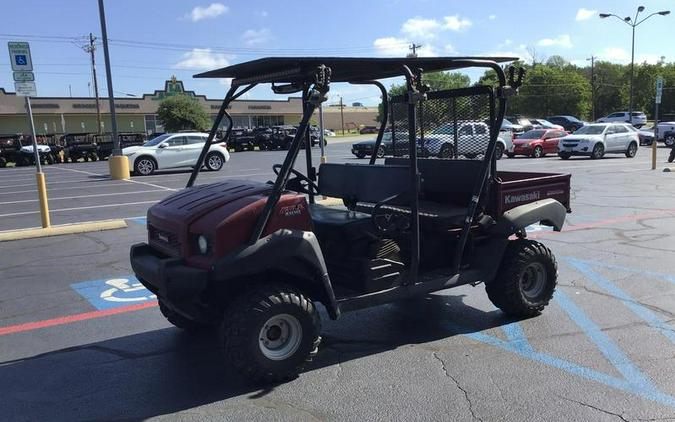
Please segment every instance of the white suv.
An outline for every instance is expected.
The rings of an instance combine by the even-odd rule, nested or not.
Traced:
[[[629,158],[633,158],[637,153],[639,142],[639,138],[637,130],[629,124],[596,123],[583,126],[572,134],[562,138],[558,145],[558,155],[563,159],[567,159],[574,155],[581,155],[588,156],[594,159],[602,158],[607,153],[623,153]]]
[[[620,112],[616,112],[609,115],[601,118],[596,121],[599,123],[608,123],[612,122],[631,123],[636,127],[639,128],[647,123],[647,118],[644,112],[632,112],[632,119],[629,118],[629,112],[625,111]]]
[[[150,175],[158,169],[169,169],[185,167],[194,167],[208,136],[207,134],[199,132],[186,132],[160,135],[140,146],[127,147],[123,149],[123,155],[127,156],[134,173],[138,175]],[[225,142],[214,140],[205,158],[204,165],[209,171],[219,171],[230,158]]]

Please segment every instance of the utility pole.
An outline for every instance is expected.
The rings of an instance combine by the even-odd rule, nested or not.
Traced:
[[[340,98],[340,103],[341,121],[342,134],[344,137],[344,117],[343,110],[344,106],[343,103],[343,99],[341,95]]]
[[[82,47],[84,51],[90,54],[95,96],[97,115],[97,133],[101,134],[101,116],[99,95],[97,81],[95,62],[95,41],[96,39],[91,32],[89,35],[89,44]]]
[[[411,44],[409,47],[409,48],[412,52],[413,53],[409,53],[407,57],[410,58],[416,58],[417,56],[416,50],[422,47],[422,45],[411,43]]]
[[[596,88],[595,85],[596,79],[595,75],[594,62],[596,58],[596,57],[592,55],[591,57],[586,59],[590,61],[591,63],[591,86],[592,92],[591,90],[592,112],[592,121],[595,121],[596,117],[595,110],[595,92]]]
[[[108,160],[112,180],[129,179],[130,177],[128,158],[122,154],[118,135],[114,99],[114,93],[108,45],[108,40],[104,7],[103,0],[98,0],[99,12],[105,67],[106,71],[107,87],[111,121],[111,127],[113,146],[112,156]]]

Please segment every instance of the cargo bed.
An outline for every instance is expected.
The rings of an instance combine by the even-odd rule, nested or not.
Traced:
[[[552,198],[560,202],[571,213],[570,200],[570,174],[530,172],[498,171],[495,183],[491,191],[490,210],[492,215],[501,215],[505,212],[520,205],[548,198]]]

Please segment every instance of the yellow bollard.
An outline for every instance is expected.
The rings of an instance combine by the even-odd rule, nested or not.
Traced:
[[[125,180],[130,178],[129,162],[127,156],[112,156],[108,159],[110,175],[113,180]]]
[[[36,173],[37,187],[38,191],[40,208],[42,225],[43,228],[50,228],[50,218],[49,213],[47,192],[45,174],[41,172]]]

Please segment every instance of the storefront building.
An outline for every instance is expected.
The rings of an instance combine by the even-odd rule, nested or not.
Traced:
[[[174,77],[165,82],[164,90],[156,91],[152,94],[145,94],[139,98],[115,98],[116,117],[119,132],[140,132],[148,134],[165,131],[156,115],[157,109],[162,100],[173,95],[188,95],[194,98],[215,118],[222,101],[184,90],[183,82]],[[90,97],[36,97],[31,99],[36,130],[40,134],[80,133],[84,132],[92,133],[97,131],[97,112],[95,99]],[[236,127],[253,127],[297,124],[301,117],[302,103],[299,97],[290,97],[285,100],[238,100],[233,102],[228,110]],[[0,87],[0,134],[16,134],[29,132],[24,99]],[[343,119],[346,128],[359,127],[376,124],[377,107],[345,107],[341,116],[339,107],[324,107],[324,123],[326,128],[340,131]],[[111,128],[108,98],[99,99],[101,118],[101,132],[109,132]],[[318,116],[311,122],[317,124]]]

